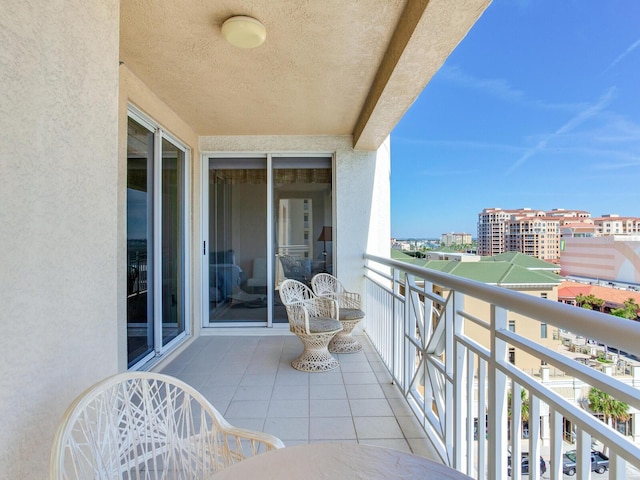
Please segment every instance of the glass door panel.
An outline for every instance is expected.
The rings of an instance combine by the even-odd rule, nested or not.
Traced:
[[[152,352],[154,347],[153,308],[152,295],[149,294],[152,280],[152,209],[152,171],[154,152],[154,133],[133,120],[129,118],[128,129],[127,156],[127,334],[128,364],[132,365]]]
[[[186,151],[149,120],[130,110],[128,122],[127,155],[127,333],[128,367],[134,368],[163,353],[187,334],[187,326],[185,322],[187,282],[185,255],[187,242],[185,225],[187,190],[186,182],[188,155]]]
[[[208,257],[208,322],[219,326],[227,324],[235,326],[250,325],[266,325],[268,320],[267,284],[267,180],[266,157],[254,158],[210,158],[208,168],[208,220],[209,231],[206,249]]]
[[[162,236],[162,345],[165,345],[185,331],[184,312],[184,260],[183,256],[184,222],[183,214],[184,208],[184,152],[168,141],[163,138],[162,143],[162,210],[161,214]]]
[[[324,271],[331,272],[333,263],[332,246],[332,181],[331,158],[294,158],[278,157],[273,159],[274,243],[273,248],[276,260],[273,275],[276,291],[283,279],[292,278],[310,286],[311,276]],[[286,312],[277,293],[274,297],[273,323],[287,322]]]

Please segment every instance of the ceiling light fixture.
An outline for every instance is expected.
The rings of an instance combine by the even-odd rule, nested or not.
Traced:
[[[254,48],[260,46],[266,40],[266,28],[261,22],[254,18],[246,16],[233,16],[228,19],[222,24],[221,31],[223,36],[230,44],[240,48]]]

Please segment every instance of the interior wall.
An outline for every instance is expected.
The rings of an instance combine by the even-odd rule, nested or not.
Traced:
[[[48,2],[25,0],[5,0],[0,17],[0,83],[2,87],[0,115],[0,209],[0,321],[2,325],[0,375],[0,479],[48,478],[50,452],[56,426],[70,402],[91,384],[117,371],[116,327],[118,313],[116,309],[117,193],[118,54],[119,0]]]
[[[233,245],[237,246],[236,255],[236,262],[244,272],[248,279],[253,275],[253,258],[266,257],[266,201],[266,185],[240,185],[234,186],[232,219],[233,239]],[[256,194],[257,186],[260,190],[260,195]]]

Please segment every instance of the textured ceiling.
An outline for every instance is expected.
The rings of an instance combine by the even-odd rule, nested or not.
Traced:
[[[355,147],[374,150],[382,142],[440,66],[485,9],[490,0],[409,0],[183,0],[175,2],[152,2],[148,0],[121,1],[121,61],[200,135],[354,135]],[[256,49],[239,49],[228,44],[221,35],[220,25],[232,15],[248,15],[259,19],[267,28],[267,41]]]

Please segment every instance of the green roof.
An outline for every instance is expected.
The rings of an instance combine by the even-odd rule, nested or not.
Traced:
[[[499,262],[503,261],[529,269],[560,270],[559,266],[519,252],[506,252],[495,256],[487,257],[481,257],[480,261],[485,262]]]
[[[514,265],[504,261],[500,262],[473,262],[441,261],[429,261],[424,267],[485,283],[501,285],[514,284],[558,284],[562,281],[559,276],[545,272],[528,269],[518,265]]]
[[[391,258],[418,266],[423,267],[480,282],[498,285],[539,285],[560,284],[562,277],[552,272],[558,270],[558,266],[524,254],[519,252],[509,252],[493,257],[482,257],[478,262],[461,262],[454,260],[428,260],[424,258],[415,258],[400,251],[391,249]]]
[[[482,257],[480,261],[429,260],[418,258],[414,258],[401,252],[392,250],[392,258],[415,265],[489,284],[504,285],[545,285],[561,283],[561,277],[551,271],[559,269],[556,265],[516,252],[511,252],[493,257]]]
[[[403,261],[412,260],[415,258],[405,253],[400,250],[395,249],[391,249],[391,253],[390,257],[393,259]]]

